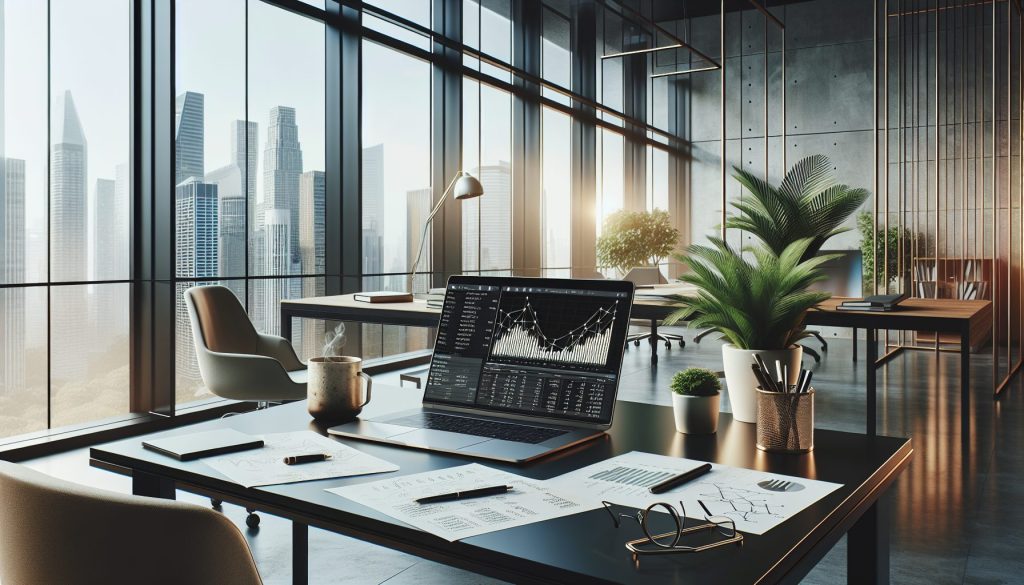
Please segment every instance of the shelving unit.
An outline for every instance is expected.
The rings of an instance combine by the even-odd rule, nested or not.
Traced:
[[[992,280],[994,272],[992,259],[977,257],[954,258],[918,257],[912,260],[912,282],[909,288],[910,296],[920,298],[943,298],[969,300],[991,300]],[[920,331],[915,333],[915,342],[919,344],[935,344],[935,332]],[[939,345],[959,343],[959,338],[942,333],[938,338]]]

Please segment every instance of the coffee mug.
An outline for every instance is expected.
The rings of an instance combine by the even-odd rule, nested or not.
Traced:
[[[353,419],[358,416],[364,406],[371,400],[372,378],[361,370],[362,359],[357,357],[339,356],[314,357],[309,361],[307,389],[308,411],[317,420],[333,422],[341,422]],[[363,401],[363,390],[360,378],[366,380],[365,399]]]

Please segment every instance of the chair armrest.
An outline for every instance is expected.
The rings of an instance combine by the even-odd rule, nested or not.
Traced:
[[[292,381],[281,362],[274,358],[260,355],[225,353],[203,351],[198,354],[199,361],[204,381],[211,392],[220,397],[244,401],[285,400],[302,399],[306,397],[306,386]]]
[[[275,359],[283,366],[285,370],[290,371],[305,369],[306,365],[301,362],[297,356],[291,343],[283,338],[278,336],[259,334],[258,339],[257,353],[263,356]]]

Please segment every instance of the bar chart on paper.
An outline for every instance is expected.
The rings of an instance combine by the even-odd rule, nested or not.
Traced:
[[[648,488],[676,475],[674,471],[644,469],[635,467],[618,466],[611,469],[602,470],[589,476],[589,479]]]
[[[527,296],[522,299],[522,305],[515,308],[503,307],[499,310],[492,349],[492,357],[507,358],[571,364],[581,364],[602,366],[606,364],[611,344],[611,330],[619,307],[617,300],[606,301],[595,306],[590,316],[572,323],[565,324],[565,315],[559,313],[555,307],[546,307]]]

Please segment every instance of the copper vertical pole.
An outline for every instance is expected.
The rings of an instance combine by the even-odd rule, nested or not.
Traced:
[[[781,84],[782,90],[781,94],[782,104],[781,126],[782,130],[781,134],[782,144],[782,175],[784,177],[788,170],[787,163],[787,130],[786,126],[787,120],[786,109],[787,111],[786,92],[786,29],[783,25],[781,32]]]
[[[726,174],[727,162],[726,109],[726,74],[727,68],[726,63],[725,18],[726,20],[725,0],[721,0],[720,31],[720,58],[721,62],[720,79],[720,98],[721,102],[720,119],[721,143],[721,218],[721,237],[724,242],[726,236],[726,218],[727,196]]]
[[[884,131],[883,154],[883,204],[885,217],[883,223],[885,231],[883,235],[883,265],[879,265],[877,257],[877,246],[875,253],[875,276],[882,275],[882,282],[885,287],[885,291],[888,292],[887,268],[888,252],[887,239],[888,217],[888,178],[889,174],[888,163],[889,159],[888,154],[889,143],[888,108],[888,17],[884,24],[884,36],[883,81],[884,82],[882,124]],[[875,230],[877,239],[877,209]],[[886,13],[888,13],[888,0],[886,0]]]
[[[1012,25],[1011,2],[1007,0],[1007,29],[1006,76],[1007,90],[1006,94],[1007,116],[1007,151],[1006,155],[1007,197],[1007,245],[1006,302],[1007,372],[1011,365],[1011,346],[1012,336],[1010,327],[1011,323],[1012,305],[1011,301],[1012,295],[1011,285],[1012,253],[1012,220],[1011,216],[1012,188],[1012,144],[1011,127],[1012,113],[1011,106],[1012,94],[1011,71],[1012,59],[1011,55],[1012,39]]]
[[[998,220],[996,209],[998,198],[997,163],[997,86],[996,81],[998,72],[997,65],[997,20],[996,3],[993,1],[991,10],[992,26],[991,50],[992,68],[991,90],[992,96],[992,127],[991,136],[992,158],[992,182],[993,200],[991,240],[992,257],[993,291],[992,297],[993,303],[992,318],[992,369],[993,383],[996,384],[998,379],[998,337],[997,330],[998,298],[997,294],[999,273],[997,264],[998,258],[997,248],[998,236]]]
[[[944,282],[943,275],[945,268],[945,255],[941,259],[941,270],[939,267],[940,263],[939,252],[939,240],[942,235],[939,228],[939,193],[942,184],[938,169],[942,164],[942,154],[939,148],[942,141],[940,134],[942,130],[939,126],[939,69],[942,65],[939,59],[939,0],[935,0],[935,126],[935,263],[936,269],[935,298],[939,298],[939,282]],[[936,332],[935,339],[935,350],[939,350],[939,336]]]
[[[768,25],[769,19],[767,13],[764,16],[763,36],[764,46],[763,65],[764,69],[763,73],[764,95],[763,105],[764,147],[764,171],[765,181],[769,180],[769,123],[768,98],[769,87],[768,62],[768,52],[769,48],[768,39]]]
[[[873,170],[871,178],[874,184],[873,203],[873,211],[871,215],[871,264],[872,268],[871,273],[871,294],[879,294],[879,168],[879,0],[873,0],[873,16],[872,31],[874,39],[871,53],[872,59],[871,73],[874,77],[874,100],[872,104],[872,120],[874,127],[874,164],[870,166]],[[890,0],[886,0],[887,13]],[[852,342],[857,343],[856,338]]]

